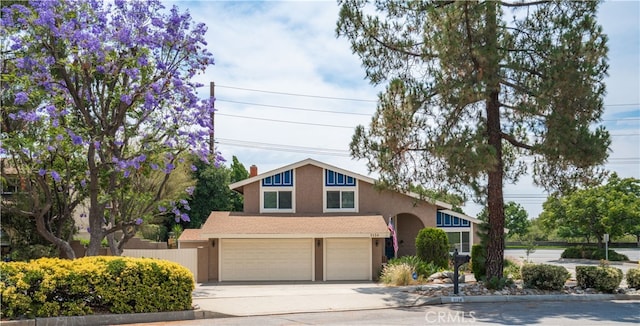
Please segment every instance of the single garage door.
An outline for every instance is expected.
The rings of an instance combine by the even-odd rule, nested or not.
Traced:
[[[325,269],[326,280],[371,280],[371,268],[372,264],[371,259],[371,239],[367,238],[362,239],[358,238],[354,239],[326,239],[326,271]]]
[[[313,280],[313,243],[312,239],[221,239],[220,274],[220,281],[263,281],[286,280]]]

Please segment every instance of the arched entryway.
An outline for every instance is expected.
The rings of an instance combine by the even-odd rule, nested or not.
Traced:
[[[399,257],[411,255],[416,255],[415,239],[419,231],[425,227],[422,221],[415,215],[407,213],[401,213],[393,217],[397,236],[398,236],[398,249],[397,256]],[[385,244],[385,254],[389,260],[394,257],[393,243],[391,238],[387,238]]]

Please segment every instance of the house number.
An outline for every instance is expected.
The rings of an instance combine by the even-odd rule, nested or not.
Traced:
[[[376,237],[381,237],[379,233],[372,233],[371,232],[370,237],[378,238]]]

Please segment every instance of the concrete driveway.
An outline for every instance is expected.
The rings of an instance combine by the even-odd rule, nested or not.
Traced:
[[[224,315],[243,316],[262,315],[303,312],[339,311],[375,309],[412,306],[421,303],[425,298],[407,291],[416,287],[387,287],[371,282],[364,282],[334,283],[320,282],[318,283],[249,283],[234,284],[224,283],[210,283],[198,284],[193,296],[193,303],[203,310],[216,312]]]

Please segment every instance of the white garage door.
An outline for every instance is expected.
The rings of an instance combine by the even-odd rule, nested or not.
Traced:
[[[221,239],[220,276],[220,281],[260,281],[283,280],[312,280],[313,276],[313,239]]]
[[[371,239],[366,238],[364,239],[326,239],[326,271],[325,269],[326,280],[371,280],[371,268],[372,264],[371,259]]]

